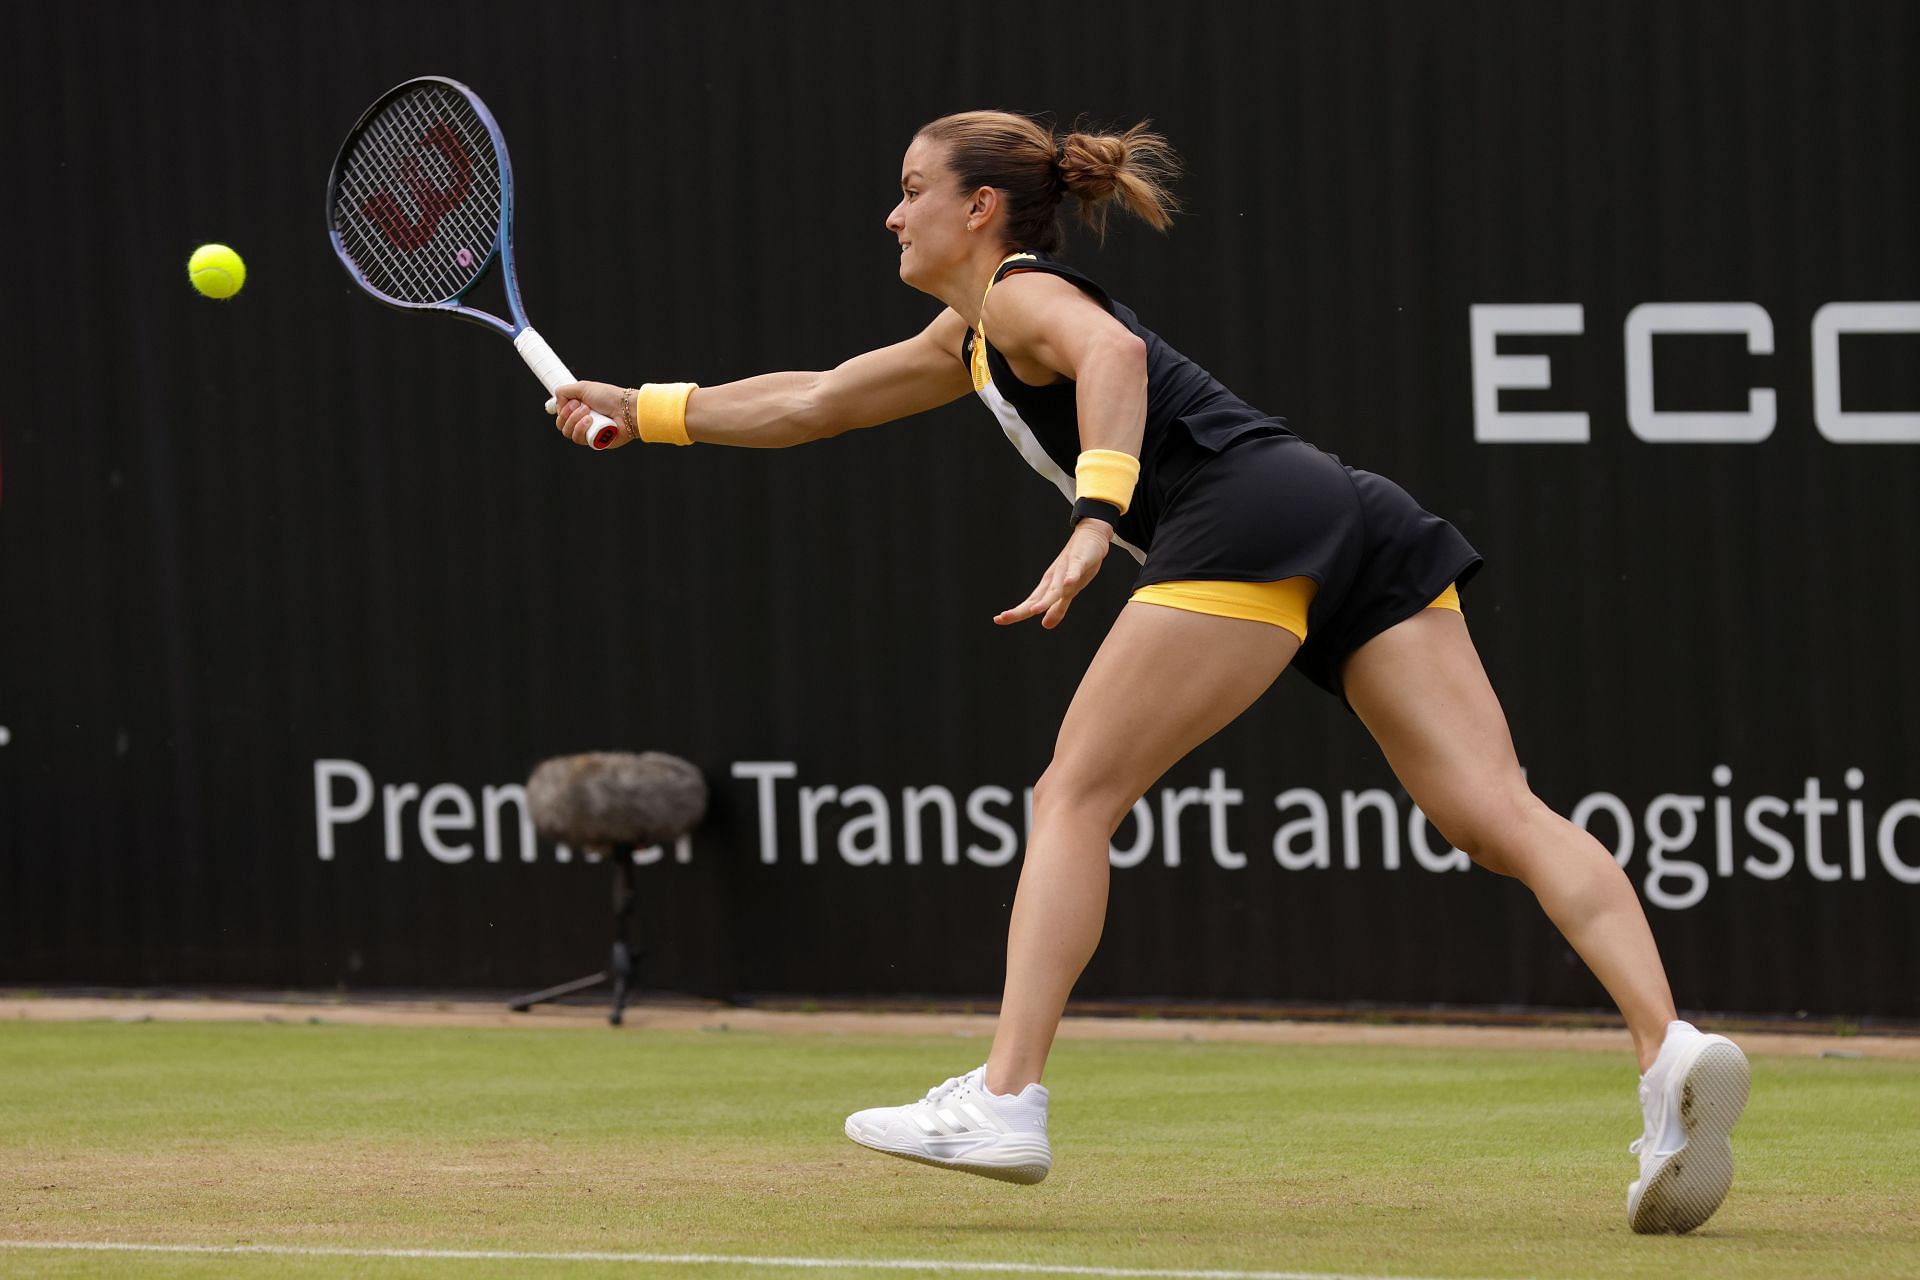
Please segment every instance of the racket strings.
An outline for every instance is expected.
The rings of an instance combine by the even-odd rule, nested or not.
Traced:
[[[348,256],[373,288],[402,301],[424,303],[453,299],[472,286],[487,265],[498,233],[502,207],[499,163],[490,134],[464,96],[445,86],[429,85],[398,96],[368,122],[350,148],[337,186],[332,218]]]

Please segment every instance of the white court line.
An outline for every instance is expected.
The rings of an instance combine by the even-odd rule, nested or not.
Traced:
[[[40,1250],[375,1259],[408,1259],[602,1262],[644,1265],[726,1265],[808,1269],[914,1270],[1029,1275],[1063,1275],[1170,1280],[1423,1280],[1418,1277],[1287,1271],[1159,1269],[915,1259],[807,1258],[711,1255],[671,1255],[613,1252],[530,1252],[487,1250],[390,1249],[249,1245],[212,1245],[0,1240],[0,1248]]]

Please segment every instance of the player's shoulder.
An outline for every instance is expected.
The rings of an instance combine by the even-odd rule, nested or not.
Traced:
[[[1108,310],[1101,298],[1090,292],[1078,281],[1052,269],[1054,263],[1030,264],[1014,263],[986,297],[983,316],[991,334],[1031,325],[1072,319],[1077,316],[1108,315]]]

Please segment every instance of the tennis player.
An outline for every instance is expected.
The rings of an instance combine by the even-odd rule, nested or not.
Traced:
[[[939,118],[916,133],[902,163],[901,198],[884,223],[900,244],[900,279],[945,305],[920,334],[821,372],[778,372],[723,385],[570,383],[557,391],[557,428],[581,444],[591,409],[620,421],[629,440],[782,448],[908,417],[975,392],[1021,455],[1072,504],[1066,541],[1029,594],[994,621],[1055,628],[1116,548],[1140,562],[1134,589],[1080,683],[1033,797],[1033,821],[1011,916],[1003,1000],[988,1062],[905,1105],[858,1111],[844,1125],[853,1141],[890,1154],[1012,1182],[1039,1182],[1052,1166],[1042,1072],[1069,993],[1098,944],[1108,897],[1110,839],[1133,804],[1167,769],[1243,712],[1290,664],[1351,707],[1375,738],[1400,781],[1446,839],[1488,870],[1522,880],[1619,1006],[1637,1048],[1644,1127],[1627,1207],[1634,1231],[1683,1233],[1708,1219],[1732,1182],[1730,1132],[1747,1097],[1747,1063],[1736,1045],[1679,1020],[1653,936],[1630,882],[1605,847],[1532,795],[1463,616],[1458,593],[1482,564],[1465,537],[1385,477],[1346,466],[1241,399],[1156,336],[1093,281],[1059,260],[1065,196],[1097,235],[1117,207],[1164,231],[1171,223],[1177,156],[1143,124],[1120,134],[1053,133],[1022,115],[983,110]]]

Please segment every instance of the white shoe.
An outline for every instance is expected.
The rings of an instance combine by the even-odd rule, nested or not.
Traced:
[[[909,1105],[862,1110],[848,1117],[844,1133],[856,1143],[895,1156],[1015,1183],[1032,1184],[1044,1180],[1051,1168],[1051,1153],[1047,1130],[1048,1091],[1038,1083],[1030,1084],[1017,1095],[995,1095],[986,1090],[984,1065],[960,1077],[950,1079],[930,1090],[924,1099]]]
[[[1687,1233],[1705,1222],[1719,1206],[1732,1183],[1733,1161],[1729,1135],[1748,1100],[1750,1069],[1743,1052],[1725,1036],[1702,1033],[1688,1022],[1670,1022],[1654,1065],[1641,1078],[1639,1093],[1644,1115],[1644,1133],[1628,1149],[1640,1158],[1640,1177],[1629,1188],[1628,1206],[1631,1229],[1637,1233]]]

